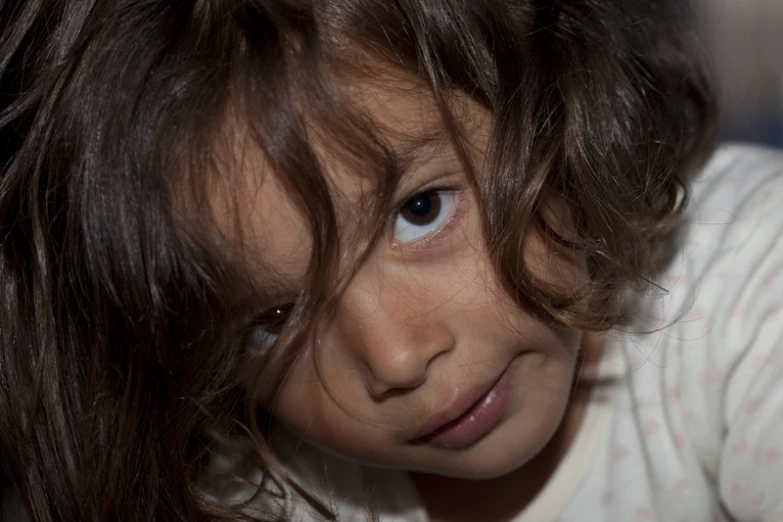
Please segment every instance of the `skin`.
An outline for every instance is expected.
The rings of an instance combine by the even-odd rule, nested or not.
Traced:
[[[282,425],[321,449],[363,465],[409,471],[433,520],[508,520],[534,496],[557,465],[579,426],[589,385],[574,385],[579,361],[583,376],[591,376],[601,340],[573,329],[542,323],[511,300],[503,291],[486,253],[478,207],[454,147],[446,140],[420,156],[398,186],[394,201],[402,201],[423,188],[448,187],[454,208],[437,229],[413,242],[402,243],[395,232],[395,209],[390,209],[389,226],[367,260],[347,283],[317,339],[304,335],[298,340],[296,361],[289,366],[280,389],[258,388],[258,398]],[[244,240],[262,282],[274,274],[277,302],[283,304],[304,286],[311,240],[306,219],[257,150],[248,145],[237,156],[249,186],[236,201]],[[477,443],[458,449],[414,442],[427,422],[465,394],[488,388],[506,370],[512,377],[511,397],[499,423]],[[374,120],[389,142],[402,149],[406,137],[426,134],[441,125],[436,106],[426,90],[399,81],[357,85],[354,101]],[[324,140],[318,149],[331,181],[346,252],[350,252],[362,216],[362,203],[371,197],[372,181],[345,166]],[[520,255],[539,276],[566,289],[578,285],[586,276],[584,261],[530,232]],[[488,114],[468,100],[461,100],[459,114],[471,137],[471,161],[480,167],[492,124]],[[273,355],[265,376],[283,371]]]

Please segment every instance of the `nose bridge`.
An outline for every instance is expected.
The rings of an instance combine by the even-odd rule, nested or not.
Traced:
[[[432,292],[418,283],[411,277],[393,278],[377,270],[361,270],[348,286],[341,297],[337,317],[343,337],[340,341],[344,348],[352,351],[362,373],[369,392],[377,398],[389,392],[415,388],[425,381],[432,362],[440,355],[452,350],[455,340]]]

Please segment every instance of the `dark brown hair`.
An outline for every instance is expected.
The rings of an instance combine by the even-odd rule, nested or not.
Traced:
[[[309,313],[323,309],[335,292],[338,227],[323,170],[308,138],[308,121],[328,129],[352,156],[372,158],[378,181],[374,225],[379,223],[401,168],[393,153],[367,120],[353,108],[339,78],[372,73],[374,61],[421,80],[439,102],[445,127],[460,148],[468,139],[449,107],[452,93],[467,95],[494,115],[488,160],[472,172],[485,216],[487,246],[508,291],[534,314],[583,329],[606,329],[618,320],[616,297],[626,287],[643,284],[658,268],[685,198],[688,178],[710,151],[716,107],[688,21],[686,1],[614,0],[344,0],[194,0],[190,1],[76,0],[0,1],[0,456],[33,521],[202,521],[231,517],[230,510],[200,495],[196,486],[216,434],[234,432],[245,411],[237,370],[246,357],[236,335],[265,304],[237,258],[218,246],[227,241],[207,209],[214,184],[217,144],[225,141],[226,121],[241,113],[259,147],[309,216],[314,239],[309,286],[291,317],[291,332],[303,326]],[[591,281],[566,295],[543,285],[519,262],[523,234],[532,226],[541,226],[555,240],[587,256]],[[553,197],[565,202],[573,214],[577,234],[560,235],[544,209]]]

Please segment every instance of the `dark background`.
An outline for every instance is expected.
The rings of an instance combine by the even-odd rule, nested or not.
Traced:
[[[759,142],[783,148],[783,0],[693,0],[704,40],[720,85],[723,116],[721,137],[726,140]]]

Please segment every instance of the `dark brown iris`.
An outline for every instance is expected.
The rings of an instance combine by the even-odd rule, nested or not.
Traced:
[[[414,225],[425,225],[430,223],[438,217],[441,209],[441,202],[440,195],[436,192],[430,192],[415,196],[407,202],[402,208],[400,213],[405,220]]]
[[[270,333],[275,335],[279,335],[288,319],[290,312],[293,307],[292,305],[280,305],[272,308],[266,311],[258,320],[257,324]]]

